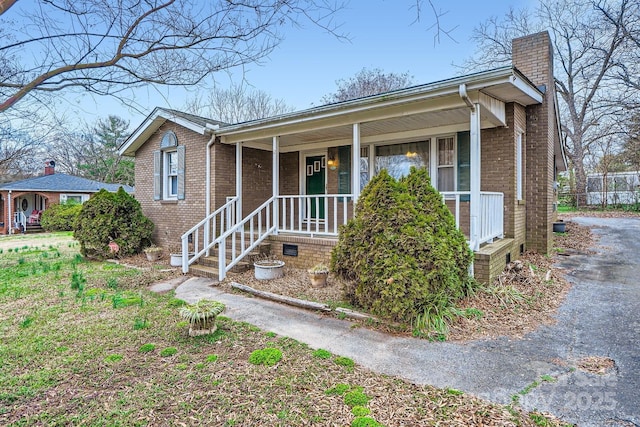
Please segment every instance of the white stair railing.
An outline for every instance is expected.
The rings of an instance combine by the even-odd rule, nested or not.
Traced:
[[[217,238],[214,243],[217,247],[218,251],[218,268],[219,280],[223,280],[226,276],[227,272],[248,254],[257,247],[260,243],[277,230],[277,221],[275,215],[276,199],[271,197],[241,221]]]
[[[188,273],[189,266],[196,261],[202,256],[208,253],[215,244],[215,239],[219,236],[223,234],[235,225],[237,197],[228,197],[226,203],[190,229],[181,236],[182,262],[182,270],[184,274]],[[189,244],[192,243],[192,250],[189,252]]]
[[[23,232],[26,231],[27,223],[27,219],[25,214],[23,211],[19,211],[14,213],[13,227],[20,227]]]

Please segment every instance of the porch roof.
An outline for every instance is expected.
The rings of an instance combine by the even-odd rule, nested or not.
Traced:
[[[280,151],[285,152],[324,146],[329,142],[339,145],[351,145],[353,124],[360,123],[362,143],[373,143],[388,140],[392,134],[394,141],[409,140],[424,134],[426,128],[432,134],[445,133],[469,129],[469,107],[459,94],[460,85],[465,85],[469,99],[480,104],[481,124],[483,128],[504,126],[504,104],[513,102],[526,106],[543,102],[543,93],[515,68],[509,66],[501,68],[357,99],[322,106],[269,118],[231,125],[222,125],[215,133],[220,136],[221,142],[230,144],[241,142],[246,146],[270,150],[273,136],[280,136]]]

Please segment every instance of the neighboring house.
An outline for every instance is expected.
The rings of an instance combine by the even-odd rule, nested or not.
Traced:
[[[552,248],[556,172],[566,170],[566,161],[560,141],[552,62],[552,50],[548,33],[544,32],[513,40],[513,65],[487,71],[245,123],[226,124],[172,110],[156,108],[121,146],[120,154],[135,156],[135,192],[144,212],[155,224],[154,238],[159,245],[183,248],[183,272],[193,268],[199,257],[220,250],[218,277],[224,278],[227,270],[262,240],[271,242],[272,253],[293,266],[306,267],[329,259],[339,228],[353,215],[353,205],[367,181],[383,167],[396,177],[406,173],[411,165],[428,167],[432,183],[442,194],[475,253],[474,276],[486,282],[503,270],[505,264],[528,249],[546,253]]]
[[[589,174],[587,177],[587,205],[631,205],[640,203],[640,171],[631,171],[629,172],[612,172],[605,174],[599,173]]]
[[[129,193],[133,193],[133,187],[116,184],[108,184],[71,175],[55,173],[55,162],[50,160],[45,163],[44,175],[36,177],[8,183],[0,184],[0,234],[11,234],[32,229],[40,229],[40,221],[42,212],[48,208],[51,204],[72,201],[83,203],[91,197],[91,195],[103,189],[113,192],[117,191],[121,186]]]

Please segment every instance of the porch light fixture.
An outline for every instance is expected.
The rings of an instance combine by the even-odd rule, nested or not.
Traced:
[[[338,160],[334,157],[333,156],[328,159],[327,164],[330,170],[336,170],[338,166]]]

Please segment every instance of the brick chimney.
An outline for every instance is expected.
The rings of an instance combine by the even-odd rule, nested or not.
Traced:
[[[55,161],[51,160],[46,160],[45,163],[44,175],[53,175],[55,172]]]
[[[553,207],[554,197],[554,146],[558,137],[555,103],[555,92],[553,72],[553,50],[549,34],[545,31],[512,40],[512,64],[543,92],[543,104],[527,106],[526,167],[526,181],[525,186],[527,211],[526,215],[527,229],[527,248],[543,253],[549,252],[552,247],[552,225],[554,217]]]

